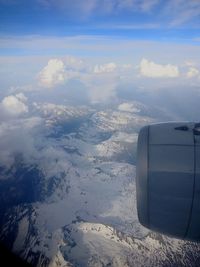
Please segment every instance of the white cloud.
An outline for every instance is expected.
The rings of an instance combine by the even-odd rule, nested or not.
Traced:
[[[49,140],[46,136],[46,128],[45,120],[40,117],[29,117],[27,118],[13,118],[0,123],[0,166],[10,168],[14,164],[17,157],[20,156],[23,160],[23,164],[32,165],[37,164],[38,168],[44,173],[46,177],[50,177],[53,175],[59,175],[63,170],[63,168],[68,169],[68,164],[66,154],[63,149],[58,146],[55,140]],[[6,177],[9,178],[10,176]],[[1,174],[0,177],[1,180]]]
[[[66,56],[63,60],[59,59],[50,59],[47,64],[40,72],[38,76],[39,82],[39,83],[42,87],[51,88],[55,87],[55,86],[64,84],[64,83],[73,78],[78,77],[79,77],[81,72],[83,71],[87,71],[88,66],[86,65],[84,61],[78,58],[71,56]]]
[[[135,104],[129,103],[125,103],[127,102],[123,103],[118,106],[118,110],[128,112],[132,112],[136,113],[140,112],[140,109],[137,107],[133,105]]]
[[[65,71],[65,67],[63,61],[58,59],[52,59],[48,61],[48,63],[39,74],[39,82],[41,86],[49,88],[53,87],[56,85],[62,84],[65,82],[66,78]]]
[[[19,93],[14,96],[19,100],[24,103],[27,102],[27,98],[23,93]]]
[[[197,77],[200,73],[198,69],[194,67],[190,67],[186,75],[189,79],[190,78]]]
[[[26,104],[27,99],[24,95],[23,93],[18,93],[20,94],[12,95],[8,96],[3,99],[1,103],[1,109],[3,109],[4,113],[9,114],[7,115],[17,116],[28,112],[28,107]]]
[[[110,84],[97,85],[93,86],[92,85],[88,87],[89,91],[89,97],[92,104],[94,104],[108,101],[109,100],[112,98],[112,100],[115,96],[115,91],[116,85],[112,83],[108,83]]]
[[[14,67],[18,67],[17,72],[23,75],[24,71],[29,72],[30,77],[32,73],[34,73],[37,67],[42,68],[47,59],[47,56],[42,56],[44,50],[50,55],[57,53],[61,50],[66,54],[70,53],[74,53],[74,49],[83,57],[88,59],[87,62],[100,59],[106,56],[108,62],[117,62],[126,60],[126,62],[135,64],[145,55],[146,58],[155,58],[159,60],[164,56],[167,58],[173,58],[175,62],[185,61],[187,59],[194,61],[199,62],[200,58],[200,46],[190,44],[163,42],[162,45],[162,49],[160,49],[160,42],[158,41],[131,40],[125,37],[117,39],[117,46],[116,43],[116,38],[108,36],[93,36],[89,35],[61,37],[52,37],[32,36],[11,37],[0,37],[0,48],[5,49],[11,49],[14,47],[21,50],[27,50],[29,55],[38,54],[41,56],[30,57],[26,56],[22,57],[18,57],[14,56],[10,57],[0,57],[0,64],[10,64],[7,68],[13,72],[17,69]],[[64,56],[62,59],[67,68],[67,61]],[[20,68],[15,64],[21,64]],[[110,25],[105,25],[107,29]],[[163,51],[166,51],[165,55],[163,55]],[[138,50],[138,54],[134,52]],[[96,61],[97,64],[101,62]],[[28,64],[31,63],[28,68]]]
[[[122,67],[123,70],[127,70],[132,68],[132,65],[130,64],[123,64]]]
[[[82,76],[81,80],[87,89],[88,95],[92,103],[104,102],[110,99],[115,97],[116,92],[115,92],[119,77],[111,73],[109,75],[106,73],[91,73],[93,74],[88,74],[84,76]]]
[[[65,58],[63,60],[65,67],[68,70],[81,71],[86,69],[87,67],[85,62],[81,59],[80,58],[68,55],[69,56],[65,56]]]
[[[68,56],[62,59],[64,60],[56,59],[50,59],[47,65],[39,74],[39,79],[40,85],[44,87],[51,88],[64,83],[69,80],[73,78],[77,79],[81,82],[85,89],[87,94],[90,98],[91,102],[98,102],[105,101],[114,96],[118,78],[121,72],[124,72],[131,68],[131,64],[123,64],[118,66],[117,64],[112,62],[103,64],[96,65],[92,67],[93,64],[88,64],[82,60],[71,56]],[[68,88],[66,85],[66,91]]]
[[[117,66],[116,64],[111,62],[112,63],[109,63],[101,65],[95,65],[94,69],[94,73],[110,73],[115,71],[117,67]]]
[[[184,65],[190,67],[194,67],[196,64],[196,62],[191,60],[188,60],[184,62]]]
[[[10,167],[15,161],[15,157],[19,154],[23,155],[24,162],[34,164],[33,159],[38,153],[36,148],[35,143],[38,139],[38,134],[37,132],[41,130],[43,124],[41,119],[37,117],[31,117],[26,119],[16,118],[3,122],[1,122],[0,127],[0,151],[1,149],[0,158],[0,165]]]
[[[174,78],[179,76],[179,70],[177,66],[169,64],[165,65],[157,64],[152,61],[146,60],[148,59],[143,58],[140,63],[140,67],[139,65],[140,70],[140,74],[143,76],[154,78]]]

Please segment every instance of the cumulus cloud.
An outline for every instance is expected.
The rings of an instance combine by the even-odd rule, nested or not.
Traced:
[[[117,64],[113,62],[109,62],[111,63],[99,64],[95,65],[92,71],[93,72],[86,73],[88,74],[80,77],[81,81],[85,86],[88,92],[88,95],[92,103],[96,103],[109,101],[111,99],[115,98],[116,94],[116,89],[122,75],[131,69],[132,66],[129,64]]]
[[[3,99],[0,105],[2,111],[7,114],[13,116],[17,116],[28,112],[28,106],[26,105],[27,99],[23,93],[18,93],[20,94],[12,95],[8,96]]]
[[[78,77],[79,77],[82,71],[86,71],[88,67],[87,66],[81,59],[73,57],[74,56],[66,56],[63,60],[59,59],[50,59],[47,64],[40,72],[38,75],[38,78],[40,86],[47,88],[52,88],[56,86],[61,85],[73,78]]]
[[[93,67],[82,60],[78,58],[67,56],[61,60],[59,59],[50,59],[47,64],[39,74],[39,81],[41,86],[48,88],[52,88],[62,84],[74,78],[80,82],[80,86],[82,85],[86,91],[85,92],[93,103],[96,102],[106,101],[107,100],[115,95],[115,91],[120,74],[126,71],[131,68],[131,64],[126,64],[118,65],[113,62],[102,64],[98,64]],[[66,85],[66,91],[68,88]]]
[[[190,67],[194,67],[196,64],[196,62],[192,60],[188,60],[184,62],[184,65]]]
[[[101,65],[95,65],[94,69],[94,73],[110,73],[115,71],[117,67],[118,66],[114,63],[112,62],[110,63],[109,63]]]
[[[127,102],[123,103],[118,106],[118,110],[126,112],[136,113],[140,112],[140,109],[138,107],[131,103],[125,103]]]
[[[53,87],[56,85],[63,84],[66,78],[65,75],[65,67],[63,61],[58,59],[52,59],[48,61],[48,63],[39,74],[39,82],[41,86],[49,88]]]
[[[186,78],[191,78],[199,76],[200,73],[198,69],[194,67],[190,67],[186,75],[188,77]]]
[[[132,68],[132,65],[130,64],[123,64],[122,67],[123,70],[127,70]]]
[[[169,64],[165,65],[158,64],[143,58],[140,63],[139,67],[140,71],[140,74],[143,76],[154,78],[174,78],[179,76],[179,70],[177,66]]]
[[[63,61],[65,65],[65,68],[68,70],[78,71],[82,71],[87,69],[87,64],[81,59],[80,58],[68,55],[69,56],[65,56],[65,59],[64,57]]]

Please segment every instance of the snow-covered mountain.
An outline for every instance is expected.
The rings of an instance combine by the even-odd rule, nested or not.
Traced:
[[[60,106],[52,104],[33,104],[33,116],[39,116],[42,122],[32,125],[26,136],[27,140],[32,140],[32,132],[35,139],[29,149],[32,153],[28,158],[24,156],[24,149],[16,148],[13,163],[6,166],[1,166],[0,191],[0,239],[15,253],[35,266],[77,266],[84,267],[111,266],[116,267],[131,266],[197,266],[200,262],[199,256],[200,248],[197,244],[174,239],[150,232],[139,224],[137,217],[135,183],[135,156],[138,130],[144,125],[156,121],[156,118],[148,117],[145,113],[148,107],[134,102],[116,104],[113,108],[75,107]]]

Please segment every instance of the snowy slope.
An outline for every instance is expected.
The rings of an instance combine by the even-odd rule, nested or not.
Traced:
[[[18,177],[17,183],[12,192],[21,192],[18,203],[6,203],[8,207],[4,215],[1,229],[0,240],[8,244],[13,251],[35,266],[49,266],[53,267],[60,266],[111,266],[115,267],[130,266],[194,266],[199,260],[199,248],[197,244],[169,238],[150,232],[139,224],[137,217],[136,204],[134,156],[137,140],[137,134],[140,127],[155,120],[140,114],[142,106],[133,107],[133,103],[112,109],[96,110],[84,107],[71,109],[71,107],[46,105],[34,105],[44,121],[43,127],[36,136],[36,150],[34,156],[34,162],[31,166],[26,164],[16,165],[12,172],[13,177]],[[21,185],[30,180],[25,190],[32,189],[27,195],[20,191]],[[75,127],[67,127],[69,122],[70,126],[76,118],[82,118]],[[13,196],[14,201],[17,196]]]

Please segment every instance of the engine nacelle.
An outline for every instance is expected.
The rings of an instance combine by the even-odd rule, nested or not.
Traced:
[[[140,131],[138,139],[137,158],[137,173],[136,177],[137,199],[137,205],[139,221],[146,227],[152,230],[183,239],[187,239],[191,240],[200,241],[200,124],[180,122],[181,123],[166,123],[156,124],[144,127]]]

